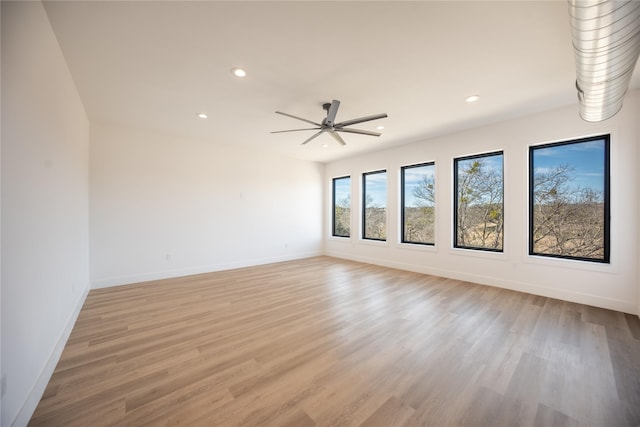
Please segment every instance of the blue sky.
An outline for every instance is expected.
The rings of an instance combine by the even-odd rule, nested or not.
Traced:
[[[405,199],[405,206],[419,206],[416,199],[413,194],[415,188],[419,186],[425,176],[433,178],[435,174],[435,165],[424,165],[426,166],[414,167],[404,169]]]
[[[535,171],[543,172],[565,164],[573,169],[573,179],[570,186],[592,187],[599,191],[604,191],[604,152],[605,148],[604,139],[586,142],[562,145],[534,149],[534,161]],[[413,191],[425,175],[433,177],[435,173],[435,165],[424,166],[405,169],[405,189],[406,205],[411,206],[417,206]],[[373,197],[375,206],[382,207],[387,207],[387,172],[370,174],[365,176],[367,193]],[[336,200],[341,200],[350,196],[351,188],[350,179],[338,179],[336,183]],[[482,157],[486,168],[495,169],[502,173],[502,155]],[[477,159],[460,160],[461,167],[467,162]]]
[[[486,172],[489,171],[493,171],[497,173],[499,177],[503,177],[503,154],[501,153],[478,157],[473,157],[468,159],[464,159],[458,160],[458,174],[459,178],[463,170],[468,169],[474,162],[479,161],[482,163],[482,170]]]
[[[345,178],[343,179],[339,179],[335,180],[335,200],[338,201],[342,200],[346,198],[350,199],[350,195],[351,187],[350,178]]]
[[[373,199],[372,205],[374,205],[377,207],[387,207],[387,173],[385,172],[383,173],[377,173],[365,175],[366,185],[366,191]]]
[[[483,165],[483,170],[493,170],[497,171],[501,176],[503,172],[503,153],[498,153],[480,157],[475,157],[468,159],[458,160],[458,166],[459,170],[465,169],[470,164],[478,160],[482,161]]]
[[[561,165],[568,165],[573,169],[572,180],[570,185],[576,187],[591,187],[599,191],[604,191],[604,161],[605,145],[604,140],[596,140],[587,142],[553,146],[534,150],[534,172],[543,172],[557,167]]]

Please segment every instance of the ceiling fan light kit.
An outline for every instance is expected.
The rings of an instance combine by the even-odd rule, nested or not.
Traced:
[[[350,128],[348,126],[384,118],[388,117],[386,113],[382,113],[358,118],[337,123],[334,122],[340,105],[340,101],[334,100],[330,103],[325,103],[322,107],[327,113],[326,117],[319,123],[303,118],[286,113],[278,111],[276,113],[308,123],[315,126],[311,128],[294,129],[270,132],[273,133],[295,132],[299,131],[317,130],[317,132],[300,144],[304,145],[324,133],[328,133],[332,137],[341,145],[347,145],[338,132],[351,133],[372,136],[380,136],[382,133],[365,130]]]

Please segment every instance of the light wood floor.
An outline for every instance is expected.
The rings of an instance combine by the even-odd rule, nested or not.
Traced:
[[[30,426],[175,425],[232,426],[457,426],[640,426],[640,320],[632,315],[480,285],[324,257],[91,291]]]

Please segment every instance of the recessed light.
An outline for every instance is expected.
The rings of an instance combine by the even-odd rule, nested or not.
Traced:
[[[198,113],[195,115],[199,118],[203,119],[207,119],[208,117],[209,116],[205,113]]]
[[[235,67],[231,69],[231,71],[235,76],[240,77],[245,77],[247,73],[246,72],[244,69],[237,67]]]
[[[322,146],[323,148],[327,148],[328,146],[328,144],[323,144]]]
[[[375,128],[378,130],[383,130],[385,127],[381,125],[380,125]]]
[[[478,101],[480,99],[479,95],[472,95],[465,98],[465,102],[469,103],[473,103]]]

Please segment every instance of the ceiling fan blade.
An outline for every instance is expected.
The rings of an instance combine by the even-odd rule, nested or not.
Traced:
[[[312,140],[317,137],[324,132],[324,130],[320,130],[320,131],[316,133],[312,136],[303,142],[302,141],[301,145],[305,145],[306,144]]]
[[[286,113],[278,111],[276,111],[276,113],[299,120],[312,124],[319,127],[321,126],[321,124],[299,117]]]
[[[331,128],[334,124],[335,119],[338,109],[340,105],[340,101],[336,100],[333,100],[330,107],[329,107],[326,120],[325,119],[325,124]]]
[[[375,120],[388,117],[389,116],[385,113],[380,113],[382,114],[378,114],[349,120],[335,124],[334,127],[338,128],[364,122]]]
[[[311,130],[315,130],[322,129],[319,127],[314,127],[316,128],[312,128],[294,129],[288,130],[274,131],[269,132],[271,133],[280,133],[291,132],[302,131]]]
[[[374,136],[380,136],[381,134],[382,133],[365,130],[356,129],[342,128],[336,128],[335,131],[338,132],[343,132],[359,134]]]
[[[340,144],[344,146],[347,143],[335,132],[329,132],[332,137]]]

